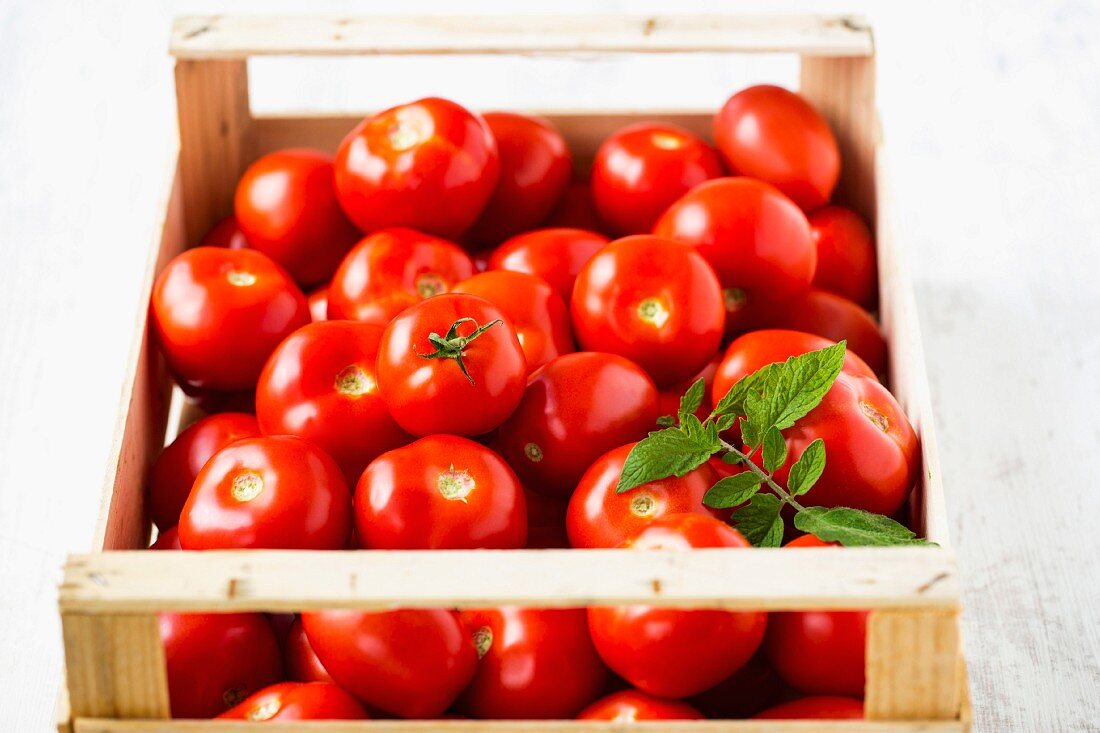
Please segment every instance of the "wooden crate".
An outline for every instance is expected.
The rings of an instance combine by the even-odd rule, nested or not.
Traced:
[[[544,550],[421,552],[303,552],[269,551],[178,553],[127,552],[146,547],[151,527],[143,507],[144,478],[167,434],[172,385],[150,335],[145,307],[139,313],[93,552],[68,558],[60,591],[67,682],[61,694],[59,728],[80,733],[265,731],[371,731],[375,733],[504,731],[546,733],[592,731],[740,732],[759,731],[967,731],[967,695],[959,635],[960,590],[949,538],[913,293],[891,226],[875,107],[875,59],[871,30],[860,19],[848,17],[662,17],[460,18],[186,18],[176,21],[172,37],[179,120],[179,148],[172,156],[161,216],[142,287],[145,299],[165,262],[197,240],[220,217],[230,212],[236,178],[254,157],[279,147],[305,145],[331,150],[362,115],[294,114],[258,116],[250,112],[247,58],[260,55],[649,53],[676,52],[786,53],[801,57],[801,92],[827,116],[841,144],[844,165],[837,197],[875,223],[878,236],[882,323],[890,346],[890,386],[923,439],[923,472],[911,505],[915,524],[940,547],[920,548],[654,552],[610,550]],[[164,657],[154,616],[157,611],[283,611],[332,608],[471,607],[505,604],[557,607],[624,603],[740,609],[870,609],[867,645],[866,722],[715,721],[629,725],[573,722],[326,722],[286,725],[170,720]],[[628,122],[657,119],[677,123],[707,137],[713,110],[660,112],[538,110],[563,132],[582,170],[603,138]]]

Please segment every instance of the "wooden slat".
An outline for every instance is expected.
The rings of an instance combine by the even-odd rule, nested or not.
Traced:
[[[735,16],[729,15],[542,16],[480,17],[300,17],[211,16],[177,18],[172,31],[171,53],[181,59],[228,59],[262,55],[455,54],[504,54],[521,55],[566,53],[671,52],[788,52],[830,56],[863,56],[872,53],[871,34],[862,19],[851,16]]]
[[[886,720],[958,720],[960,708],[959,660],[960,652],[959,620],[957,611],[875,610],[868,617],[867,636],[865,709],[868,718]]]
[[[62,613],[62,625],[66,662],[66,671],[71,713],[74,717],[169,718],[169,706],[164,652],[154,614],[108,614],[90,615]]]
[[[59,598],[62,610],[111,613],[155,611],[295,611],[305,609],[522,605],[540,607],[563,607],[644,603],[661,606],[788,609],[902,607],[958,608],[959,596],[954,557],[938,548],[932,548],[808,549],[794,553],[777,550],[697,550],[690,552],[641,552],[617,550],[391,551],[294,552],[280,551],[151,553],[121,552],[72,557],[66,567]]]

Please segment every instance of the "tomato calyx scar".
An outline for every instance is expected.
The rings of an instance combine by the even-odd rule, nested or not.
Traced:
[[[747,294],[742,288],[736,287],[729,287],[722,290],[724,304],[727,311],[731,313],[735,312],[743,307],[747,301]]]
[[[247,713],[247,719],[251,721],[265,721],[270,719],[278,713],[281,707],[279,701],[275,699],[269,699],[261,702]]]
[[[524,447],[524,455],[531,461],[537,463],[543,459],[544,454],[540,446],[533,442],[527,442]]]
[[[630,509],[631,513],[639,517],[647,517],[653,515],[656,509],[657,503],[653,496],[645,492],[637,494],[631,498],[630,505]]]
[[[337,392],[343,395],[356,397],[374,391],[377,386],[375,380],[358,365],[352,364],[341,370],[336,376],[334,385]]]
[[[472,493],[476,486],[476,482],[467,470],[456,470],[452,462],[447,470],[439,473],[437,480],[437,488],[440,494],[447,500],[468,503],[467,497]]]
[[[493,634],[491,628],[487,626],[482,626],[473,633],[471,638],[478,656],[479,660],[483,658],[491,648],[493,640]]]
[[[475,319],[468,317],[463,317],[455,321],[450,327],[446,335],[442,336],[435,332],[431,332],[428,337],[429,342],[434,346],[436,350],[427,354],[416,353],[420,358],[429,359],[455,359],[462,373],[472,386],[475,382],[468,371],[464,360],[466,347],[490,328],[504,322],[498,319],[484,325],[478,325]],[[468,322],[474,324],[475,329],[469,336],[458,336],[458,329],[460,325]]]
[[[243,470],[234,477],[230,490],[232,498],[239,502],[244,503],[250,501],[255,498],[263,491],[264,483],[262,476],[254,471],[248,470]]]
[[[889,431],[889,418],[875,407],[869,403],[864,401],[860,401],[859,406],[862,413],[879,429],[884,433]]]
[[[255,274],[243,270],[231,269],[226,274],[227,281],[232,285],[239,287],[246,287],[255,284],[257,279]]]
[[[418,295],[423,299],[427,299],[441,293],[445,292],[447,288],[446,284],[441,276],[432,272],[427,272],[417,275],[414,283],[414,287]]]

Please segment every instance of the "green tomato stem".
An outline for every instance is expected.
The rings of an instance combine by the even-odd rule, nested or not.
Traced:
[[[777,496],[786,503],[790,505],[797,511],[803,511],[804,507],[798,502],[794,498],[786,489],[782,487],[773,479],[771,475],[758,466],[748,455],[722,439],[720,441],[724,449],[738,456],[745,465],[755,474],[762,479]]]

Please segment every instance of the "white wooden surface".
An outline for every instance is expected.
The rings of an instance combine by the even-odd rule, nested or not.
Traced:
[[[1100,46],[1094,41],[1100,10],[1095,2],[988,1],[969,3],[781,2],[789,10],[865,12],[875,26],[880,59],[880,100],[893,162],[901,230],[912,253],[941,440],[953,534],[966,590],[965,630],[977,731],[1100,729],[1100,534],[1091,526],[1099,515],[1100,371]],[[55,592],[63,555],[88,548],[136,296],[137,278],[151,227],[163,146],[172,124],[170,65],[165,54],[170,16],[183,13],[288,12],[300,6],[286,2],[81,3],[2,0],[0,9],[0,588],[0,730],[46,731],[61,663]],[[528,59],[502,67],[480,59],[451,64],[438,77],[432,59],[374,59],[368,75],[319,63],[313,81],[271,61],[253,87],[260,106],[277,106],[283,100],[374,106],[429,92],[448,93],[474,106],[629,105],[658,85],[666,91],[653,105],[718,105],[730,88],[763,75],[789,81],[793,66],[764,59],[742,63],[662,57],[659,61]],[[548,1],[522,7],[557,12],[657,12],[668,2]],[[453,4],[406,0],[402,12],[456,12]],[[685,11],[745,10],[745,3],[681,2]],[[310,12],[371,12],[350,2],[313,2]],[[516,4],[465,2],[463,12],[515,11]]]

